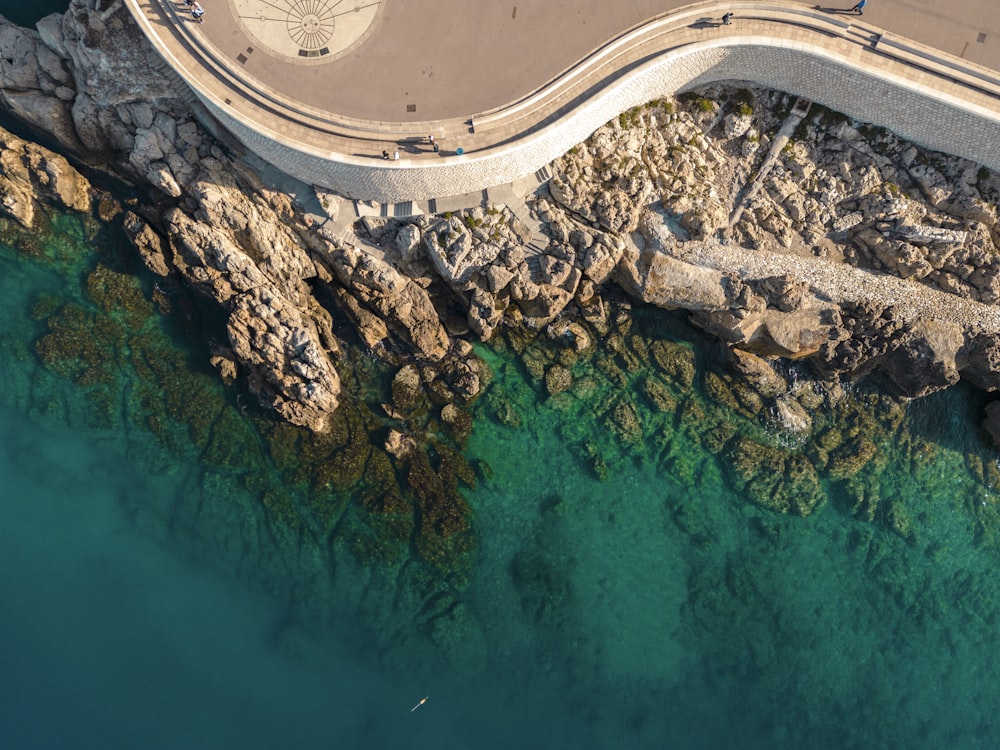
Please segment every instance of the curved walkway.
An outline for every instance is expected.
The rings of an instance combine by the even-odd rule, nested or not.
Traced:
[[[251,37],[238,12],[239,0],[210,7],[205,24],[192,24],[181,0],[126,0],[131,11],[160,53],[219,118],[254,151],[298,177],[363,198],[394,200],[452,194],[503,183],[537,170],[619,112],[645,100],[716,80],[743,78],[781,87],[900,131],[901,135],[999,167],[1000,157],[928,141],[891,118],[850,107],[850,89],[840,91],[843,102],[822,96],[823,85],[797,75],[799,57],[833,65],[827,76],[843,71],[900,88],[958,110],[1000,123],[1000,30],[988,10],[990,0],[952,0],[952,18],[939,18],[930,0],[872,0],[865,16],[791,2],[684,5],[676,0],[630,0],[608,12],[601,0],[529,0],[522,6],[509,6],[510,19],[495,17],[497,9],[471,15],[464,0],[384,1],[361,39],[326,62],[307,57],[297,61],[270,50],[264,33]],[[921,44],[871,24],[876,20],[936,45]],[[379,158],[383,150],[402,152],[399,162],[386,163]],[[433,132],[443,148],[438,155],[422,139]],[[759,50],[794,51],[759,62]],[[717,24],[724,9],[736,13],[731,26]],[[611,41],[588,48],[603,37]]]

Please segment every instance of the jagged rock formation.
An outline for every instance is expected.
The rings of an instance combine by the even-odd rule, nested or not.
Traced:
[[[39,203],[45,203],[64,209],[86,212],[91,209],[92,198],[90,184],[65,158],[0,129],[0,210],[15,220],[26,229],[31,229],[35,224]]]
[[[322,431],[337,404],[341,385],[334,365],[339,349],[328,312],[309,285],[331,285],[330,294],[352,312],[366,341],[383,343],[386,351],[412,349],[421,358],[439,363],[462,398],[474,397],[478,385],[474,367],[446,361],[452,344],[426,291],[394,269],[308,228],[289,196],[266,188],[250,168],[233,158],[198,123],[190,94],[169,76],[123,8],[111,15],[98,13],[84,1],[74,2],[66,13],[42,19],[36,32],[0,23],[0,95],[7,110],[56,139],[67,152],[86,165],[158,189],[163,199],[128,214],[124,225],[147,266],[157,275],[181,278],[228,313],[229,349],[215,360],[229,377],[244,374],[252,390],[284,419]],[[8,140],[1,166],[4,173],[3,210],[28,227],[34,222],[35,196],[52,195],[60,205],[87,211],[91,194],[87,183],[64,159],[21,141]]]
[[[65,14],[46,17],[35,32],[0,23],[0,94],[8,110],[57,139],[74,157],[160,191],[158,205],[129,213],[125,226],[153,272],[182,279],[227,310],[231,345],[213,357],[229,376],[241,372],[261,398],[286,419],[321,430],[338,401],[337,344],[325,305],[336,303],[352,319],[362,340],[388,361],[434,363],[422,376],[460,400],[475,397],[483,370],[453,338],[466,330],[487,340],[503,325],[561,332],[573,346],[585,346],[590,332],[565,327],[576,317],[600,330],[606,312],[600,291],[612,282],[641,302],[691,311],[691,321],[734,347],[760,356],[805,359],[826,379],[883,370],[906,396],[921,396],[964,378],[990,391],[998,387],[1000,271],[996,204],[1000,178],[966,161],[923,151],[882,130],[857,125],[816,107],[806,119],[787,119],[788,97],[776,92],[722,87],[624,113],[553,165],[556,177],[529,205],[547,237],[544,243],[505,206],[489,206],[454,215],[362,222],[363,247],[309,229],[288,196],[269,189],[201,127],[188,94],[166,73],[126,13],[99,14],[79,0]],[[29,196],[47,181],[66,206],[83,192],[59,162],[29,155],[7,165],[6,210],[24,224],[32,221]],[[546,385],[556,393],[566,386],[556,372]],[[802,419],[786,409],[789,424]]]

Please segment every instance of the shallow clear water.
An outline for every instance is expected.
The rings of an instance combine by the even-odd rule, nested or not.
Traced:
[[[415,621],[395,580],[342,556],[320,557],[305,538],[285,548],[248,534],[259,525],[253,495],[218,462],[208,468],[185,448],[167,452],[134,405],[141,383],[117,344],[106,351],[115,362],[113,394],[125,407],[98,419],[87,389],[42,367],[35,348],[47,328],[43,293],[91,307],[83,288],[104,237],[65,217],[37,258],[0,248],[0,488],[0,739],[6,748],[471,747],[482,748],[995,747],[1000,608],[994,491],[969,477],[969,460],[998,461],[974,425],[981,397],[961,387],[913,404],[877,478],[882,495],[908,511],[910,534],[894,533],[885,518],[861,521],[835,500],[804,519],[763,510],[732,489],[725,467],[679,427],[659,442],[622,451],[592,410],[603,396],[566,403],[541,398],[509,354],[482,350],[523,422],[508,428],[478,414],[467,454],[489,465],[491,477],[465,493],[474,510],[479,546],[470,586],[457,594],[464,612],[443,660],[432,656],[425,623]],[[578,450],[589,439],[607,455],[608,477],[599,481]],[[198,371],[205,357],[195,338],[168,337]],[[321,600],[327,618],[303,618],[302,601]],[[230,399],[209,372],[197,380],[218,399]],[[639,410],[647,424],[667,417]]]
[[[600,393],[571,407],[543,399],[509,354],[482,350],[521,417],[520,427],[499,426],[480,407],[467,455],[491,468],[475,490],[463,490],[474,510],[479,547],[469,587],[456,594],[464,612],[441,660],[395,578],[335,550],[327,557],[304,536],[282,541],[238,472],[217,457],[207,466],[184,438],[184,424],[150,432],[138,375],[126,364],[132,344],[109,353],[116,409],[94,402],[87,389],[44,369],[36,352],[49,313],[32,315],[42,293],[91,308],[83,287],[101,237],[63,217],[40,259],[0,247],[0,665],[0,746],[27,750],[169,748],[786,748],[995,748],[1000,742],[1000,664],[997,481],[971,479],[972,466],[996,469],[998,456],[975,427],[983,396],[961,387],[907,406],[902,440],[883,445],[885,460],[874,479],[882,497],[907,513],[901,534],[885,510],[872,523],[855,517],[830,476],[819,479],[834,498],[805,519],[764,511],[735,489],[726,467],[680,426],[625,452],[595,415]],[[241,403],[204,369],[205,351],[178,326],[153,332],[185,355],[195,385],[219,403]],[[607,459],[608,478],[598,481],[580,446],[592,441]],[[58,8],[0,5],[7,16],[26,23]],[[303,616],[312,600],[324,617]],[[639,410],[647,424],[664,417]]]

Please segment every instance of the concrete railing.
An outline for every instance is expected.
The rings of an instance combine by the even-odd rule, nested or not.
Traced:
[[[650,99],[718,80],[747,80],[784,89],[887,127],[933,148],[947,150],[948,138],[929,138],[927,129],[908,123],[906,113],[881,112],[876,108],[854,106],[846,93],[830,93],[819,72],[812,78],[794,75],[795,70],[773,70],[752,60],[734,68],[717,62],[730,51],[771,48],[799,55],[803,61],[824,60],[857,82],[876,80],[918,97],[905,107],[912,112],[926,101],[945,102],[949,109],[1000,123],[1000,79],[998,73],[870,27],[799,4],[704,2],[653,19],[618,35],[532,93],[471,118],[475,132],[468,134],[469,119],[414,123],[364,122],[309,108],[247,78],[224,59],[201,32],[189,24],[174,24],[171,33],[182,37],[189,60],[174,54],[142,12],[140,0],[125,1],[156,47],[224,124],[255,152],[296,177],[357,197],[386,201],[440,197],[478,190],[513,180],[536,171],[622,111]],[[404,159],[391,164],[365,154],[365,145],[449,130],[462,135],[465,155]],[[990,149],[956,148],[952,151],[995,167],[1000,165]],[[735,13],[733,26],[713,29],[724,11]],[[697,59],[693,71],[666,73],[669,68]],[[209,71],[219,86],[206,85],[205,78]],[[655,84],[636,82],[644,76],[656,78]],[[176,12],[167,2],[163,12]]]
[[[179,13],[170,0],[152,0],[173,23],[174,38],[180,39],[192,59],[186,61],[170,49],[171,45],[164,42],[142,8],[140,0],[125,0],[126,7],[158,51],[201,97],[209,96],[217,106],[226,106],[225,100],[206,90],[204,76],[207,72],[232,93],[259,108],[263,113],[284,119],[321,134],[351,139],[373,139],[382,140],[402,134],[411,135],[426,132],[427,126],[420,123],[375,123],[350,118],[303,104],[264,84],[233,64],[227,56],[219,52],[202,30],[184,22],[186,14]]]
[[[473,117],[472,126],[479,131],[491,125],[502,125],[534,112],[557,108],[556,104],[572,87],[586,83],[587,78],[608,78],[616,73],[616,63],[633,62],[635,50],[646,50],[653,54],[666,52],[677,46],[677,41],[671,37],[676,31],[694,26],[701,20],[718,19],[722,12],[718,3],[702,3],[667,13],[637,26],[599,48],[581,61],[560,74],[535,92],[518,101],[498,107]],[[758,3],[740,5],[730,3],[724,7],[729,11],[738,11],[740,20],[750,18],[795,24],[804,23],[817,32],[843,37],[852,24],[836,17],[803,7],[792,7]]]
[[[736,12],[741,20],[756,19],[802,26],[822,34],[843,37],[851,24],[831,15],[806,6],[765,3],[698,3],[667,13],[636,26],[603,45],[540,88],[521,99],[463,119],[411,122],[375,122],[350,118],[303,104],[262,83],[234,65],[227,56],[219,52],[200,28],[180,22],[182,17],[170,0],[152,0],[175,22],[174,28],[200,63],[236,95],[256,104],[268,115],[281,117],[319,134],[380,142],[422,135],[430,131],[459,131],[470,123],[476,133],[486,134],[490,130],[501,130],[534,114],[541,119],[559,109],[575,88],[613,78],[622,71],[618,64],[628,64],[638,49],[653,54],[665,52],[677,46],[673,33],[697,24],[699,19],[718,19],[726,10]],[[177,56],[170,53],[143,11],[139,0],[125,0],[127,7],[156,47],[182,74],[192,88],[198,89],[199,70],[189,70]],[[467,153],[483,150],[483,145],[465,149]]]
[[[1000,72],[945,54],[933,48],[883,31],[874,46],[877,52],[896,59],[945,79],[982,92],[1000,100]]]

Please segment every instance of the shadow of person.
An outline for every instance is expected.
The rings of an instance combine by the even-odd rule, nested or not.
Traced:
[[[723,25],[721,20],[709,18],[702,18],[690,24],[690,28],[695,28],[699,29],[719,27]]]
[[[825,13],[830,14],[853,14],[851,9],[841,8],[824,7],[818,5],[814,6],[814,10]]]
[[[406,137],[396,141],[397,146],[402,150],[408,153],[415,154],[423,153],[429,150],[429,146],[424,138],[416,137]]]

